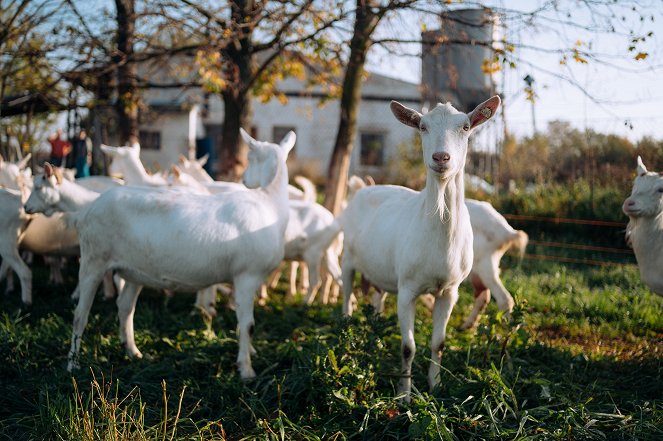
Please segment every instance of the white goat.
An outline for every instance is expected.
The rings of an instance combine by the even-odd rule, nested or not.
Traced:
[[[338,262],[338,256],[332,243],[340,231],[340,226],[330,211],[318,204],[305,201],[297,201],[289,200],[290,216],[285,235],[285,259],[293,263],[303,261],[308,268],[307,275],[308,279],[306,301],[308,305],[312,304],[321,282],[320,277],[321,263],[334,280],[340,284],[341,271]],[[293,275],[291,270],[291,291],[294,284]]]
[[[506,251],[513,248],[517,250],[522,258],[528,241],[528,235],[523,231],[513,229],[502,215],[488,202],[466,199],[465,203],[469,213],[473,234],[473,261],[472,268],[469,278],[473,286],[475,297],[474,308],[461,327],[464,331],[476,325],[482,312],[490,301],[491,291],[500,309],[509,312],[513,309],[514,302],[512,296],[504,286],[499,277],[500,272],[499,265],[500,260]],[[384,309],[384,303],[387,293],[379,290],[373,296],[372,303],[377,313],[382,313]],[[353,176],[348,183],[350,197],[358,190],[367,186],[360,178]],[[427,296],[423,298],[427,305],[432,306],[434,300]]]
[[[112,162],[110,166],[109,174],[113,176],[121,175],[126,183],[132,185],[159,186],[163,186],[167,185],[166,179],[162,176],[157,174],[153,175],[148,174],[140,160],[140,144],[134,143],[130,146],[114,147],[101,144],[101,150],[112,158]]]
[[[180,155],[178,167],[180,170],[206,186],[209,191],[214,194],[228,191],[232,191],[242,189],[243,185],[239,183],[223,181],[216,181],[205,171],[204,166],[208,160],[208,154],[196,160],[189,160],[184,155]],[[309,180],[300,176],[295,176],[294,181],[302,187],[303,191],[296,187],[291,185],[288,186],[288,195],[290,200],[306,200],[314,203],[317,195],[314,184]]]
[[[420,131],[427,174],[426,185],[422,193],[396,186],[371,186],[359,190],[349,202],[340,219],[345,238],[342,262],[344,303],[343,310],[346,315],[352,314],[351,300],[354,271],[358,270],[374,285],[385,291],[397,292],[398,315],[402,339],[401,348],[402,370],[398,390],[408,401],[411,388],[411,366],[415,352],[414,327],[414,302],[421,293],[430,292],[435,294],[430,367],[428,373],[428,381],[431,388],[439,381],[440,362],[445,339],[447,322],[458,297],[458,286],[469,274],[472,262],[472,231],[467,209],[464,203],[464,172],[469,134],[494,115],[500,103],[499,97],[495,96],[481,104],[468,115],[458,111],[449,104],[440,104],[424,116],[392,100],[391,110],[399,121]]]
[[[185,198],[178,193],[163,189],[146,190],[127,187],[115,189],[103,194],[86,209],[74,218],[81,242],[81,260],[79,276],[80,299],[74,314],[73,331],[68,369],[76,367],[81,338],[87,322],[95,291],[105,271],[117,271],[127,282],[118,302],[120,322],[120,338],[130,356],[142,356],[134,341],[133,318],[137,297],[143,285],[164,289],[196,291],[221,282],[233,282],[239,330],[238,368],[242,379],[255,377],[250,358],[251,338],[254,327],[253,308],[254,296],[266,277],[277,267],[284,254],[284,235],[288,219],[286,157],[295,142],[295,133],[289,132],[279,145],[255,140],[242,130],[242,136],[249,146],[249,165],[244,175],[244,182],[249,190],[211,195],[187,194]]]
[[[0,188],[7,188],[15,190],[20,190],[18,182],[22,177],[26,185],[30,186],[31,170],[27,165],[31,157],[31,154],[27,154],[23,159],[16,163],[7,162],[3,160],[2,156],[0,156]]]
[[[637,161],[637,175],[634,182],[631,194],[623,203],[622,210],[629,218],[629,223],[627,227],[626,242],[633,248],[642,280],[654,293],[663,296],[663,174],[654,172],[648,172],[639,155]]]
[[[37,254],[63,256],[74,256],[78,254],[78,240],[75,230],[67,226],[63,220],[61,214],[51,217],[46,217],[41,215],[29,216],[23,211],[23,204],[25,197],[18,192],[6,189],[0,189],[0,255],[3,260],[3,267],[8,266],[18,274],[21,287],[21,297],[24,304],[28,305],[32,304],[32,273],[30,269],[20,257],[19,249],[23,249]],[[1,270],[0,279],[5,276],[5,271]]]
[[[473,261],[470,279],[474,289],[475,300],[473,309],[461,327],[461,329],[467,329],[476,325],[482,312],[490,301],[491,293],[495,299],[499,309],[509,312],[513,309],[514,303],[512,296],[504,286],[499,278],[500,272],[499,263],[505,252],[512,248],[518,251],[521,259],[523,255],[528,242],[528,235],[523,231],[513,229],[499,212],[498,213],[490,203],[467,199],[466,204],[468,210],[474,238],[473,243]]]

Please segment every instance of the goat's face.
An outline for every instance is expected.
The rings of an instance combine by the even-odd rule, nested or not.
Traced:
[[[404,124],[419,130],[421,135],[424,165],[435,175],[442,179],[448,179],[462,171],[464,167],[469,137],[476,127],[490,119],[495,113],[500,103],[499,97],[495,96],[482,103],[469,114],[461,113],[450,104],[438,104],[432,111],[423,115],[392,100],[391,109],[398,120]]]
[[[288,154],[294,145],[296,137],[292,131],[287,134],[279,144],[254,140],[244,129],[239,129],[242,137],[249,147],[248,158],[249,164],[243,175],[243,182],[246,187],[251,188],[266,187],[275,179],[279,164],[285,164]]]
[[[62,181],[62,176],[58,174],[60,171],[54,168],[49,163],[45,164],[44,174],[35,177],[33,189],[29,197],[23,206],[27,214],[43,213],[47,216],[51,216],[56,211],[55,206],[60,200],[61,196],[58,188]]]
[[[431,111],[421,117],[419,128],[421,136],[423,156],[425,166],[441,179],[447,179],[462,171],[465,163],[470,129],[470,123],[467,115],[456,110],[448,103],[444,105],[440,104]]]
[[[640,157],[638,157],[637,174],[634,183],[631,195],[625,200],[622,206],[623,212],[631,218],[646,217],[655,217],[663,212],[663,175],[653,172],[648,172],[643,163]]]

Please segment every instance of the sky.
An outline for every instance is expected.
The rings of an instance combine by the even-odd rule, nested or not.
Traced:
[[[628,36],[599,32],[604,23],[603,17],[590,16],[578,6],[578,1],[567,0],[561,1],[562,11],[547,15],[557,21],[540,23],[534,26],[517,25],[504,31],[510,40],[526,45],[551,48],[560,46],[560,42],[567,41],[572,45],[578,43],[581,50],[590,50],[608,55],[609,66],[591,60],[586,64],[570,60],[561,66],[559,53],[550,55],[516,47],[515,55],[523,59],[515,68],[506,68],[494,77],[503,96],[509,130],[520,137],[533,134],[532,103],[525,98],[523,77],[529,74],[535,78],[534,86],[537,97],[534,104],[536,126],[539,131],[545,131],[548,121],[565,119],[578,129],[593,129],[599,132],[617,134],[636,141],[645,136],[663,139],[663,112],[660,107],[663,97],[663,0],[644,1],[645,8],[626,11],[619,7],[613,11],[618,18],[618,32],[633,30],[636,36],[645,36],[645,40],[637,43],[630,53],[627,48],[632,44]],[[368,70],[418,83],[421,77],[421,63],[417,57],[406,57],[387,54],[376,49],[369,58]],[[422,18],[411,17],[404,22],[392,23],[380,31],[387,33],[396,32],[415,35],[420,32]],[[519,1],[497,1],[489,2],[500,8],[530,11],[548,2],[541,0]],[[558,22],[565,18],[568,12],[573,20],[588,24],[590,31],[566,26]],[[587,93],[561,79],[557,75],[572,77]],[[637,61],[633,58],[639,52],[648,53],[645,59]],[[429,21],[427,27],[434,30],[436,23]],[[462,6],[469,7],[471,2],[465,2]],[[640,15],[645,15],[645,20],[640,20]],[[408,48],[413,54],[416,49]]]

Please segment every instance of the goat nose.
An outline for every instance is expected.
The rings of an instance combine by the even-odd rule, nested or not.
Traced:
[[[449,153],[443,152],[434,152],[432,156],[433,159],[436,163],[441,164],[449,161],[450,157]]]

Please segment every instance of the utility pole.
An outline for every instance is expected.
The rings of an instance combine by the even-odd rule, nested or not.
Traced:
[[[536,96],[533,88],[534,78],[527,74],[523,79],[527,85],[525,89],[527,95],[527,99],[531,102],[532,124],[533,132],[532,134],[533,136],[537,134],[536,122],[535,113],[535,98]]]

